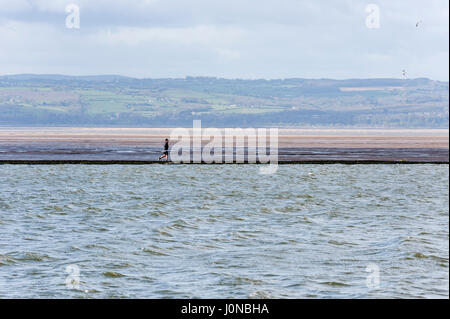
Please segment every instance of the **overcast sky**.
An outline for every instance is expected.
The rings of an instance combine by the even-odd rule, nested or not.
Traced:
[[[447,81],[449,77],[449,4],[447,0],[271,0],[36,0],[0,0],[0,74],[44,73],[78,75],[115,74],[137,77],[164,77],[211,76],[230,78],[362,78],[385,77],[402,78],[404,69],[408,78],[423,77]],[[80,8],[80,28],[66,28],[66,5],[74,3]],[[366,12],[367,4],[376,4],[379,9],[379,28],[367,28],[366,21],[368,16],[374,17],[374,12]],[[376,21],[369,18],[370,26],[376,26]]]

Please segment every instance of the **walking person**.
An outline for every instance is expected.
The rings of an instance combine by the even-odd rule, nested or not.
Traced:
[[[168,160],[168,155],[169,145],[169,141],[166,137],[165,142],[163,155],[162,155],[157,159],[160,160],[162,159],[165,158],[167,162]]]

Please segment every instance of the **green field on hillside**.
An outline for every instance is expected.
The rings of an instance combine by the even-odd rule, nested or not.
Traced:
[[[315,80],[297,79],[275,80],[230,80],[211,78],[162,79],[136,79],[120,77],[101,78],[91,77],[37,76],[0,76],[0,125],[108,125],[151,126],[155,123],[162,125],[186,125],[196,118],[218,126],[299,126],[429,127],[448,127],[448,82],[441,82],[424,79],[405,80],[393,79],[343,80]]]

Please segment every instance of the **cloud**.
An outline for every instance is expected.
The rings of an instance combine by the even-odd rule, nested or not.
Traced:
[[[201,26],[178,28],[149,28],[127,27],[121,27],[113,29],[101,30],[91,35],[91,41],[96,41],[112,45],[129,45],[136,46],[148,44],[162,43],[182,45],[210,45],[221,44],[232,45],[239,42],[244,35],[245,31],[231,27],[219,27],[205,25],[207,26]]]
[[[261,0],[255,1],[221,0],[118,0],[114,1],[62,0],[20,0],[12,1],[0,0],[0,73],[119,74],[142,77],[183,77],[187,75],[204,75],[248,78],[321,77],[338,78],[361,77],[402,77],[401,71],[407,68],[409,76],[448,80],[448,0],[376,1],[380,9],[380,29],[368,29],[365,25],[367,3],[359,0],[334,0],[325,2],[300,0]],[[80,6],[81,29],[69,29],[65,27],[65,6],[71,2]],[[419,29],[414,25],[422,20]]]
[[[0,0],[0,13],[4,13],[2,14],[16,12],[31,11],[32,7],[29,1],[25,0],[18,0],[12,1],[4,0]]]

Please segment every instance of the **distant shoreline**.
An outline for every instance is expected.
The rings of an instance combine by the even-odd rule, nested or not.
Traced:
[[[448,82],[434,81],[426,78],[406,79],[381,78],[336,80],[330,79],[302,79],[252,80],[225,79],[202,77],[190,77],[179,79],[134,79],[114,76],[72,77],[49,75],[19,75],[0,77],[0,105],[2,109],[0,126],[50,126],[62,127],[73,126],[86,127],[90,126],[105,127],[191,127],[193,120],[202,120],[204,127],[252,127],[365,128],[448,128]]]

